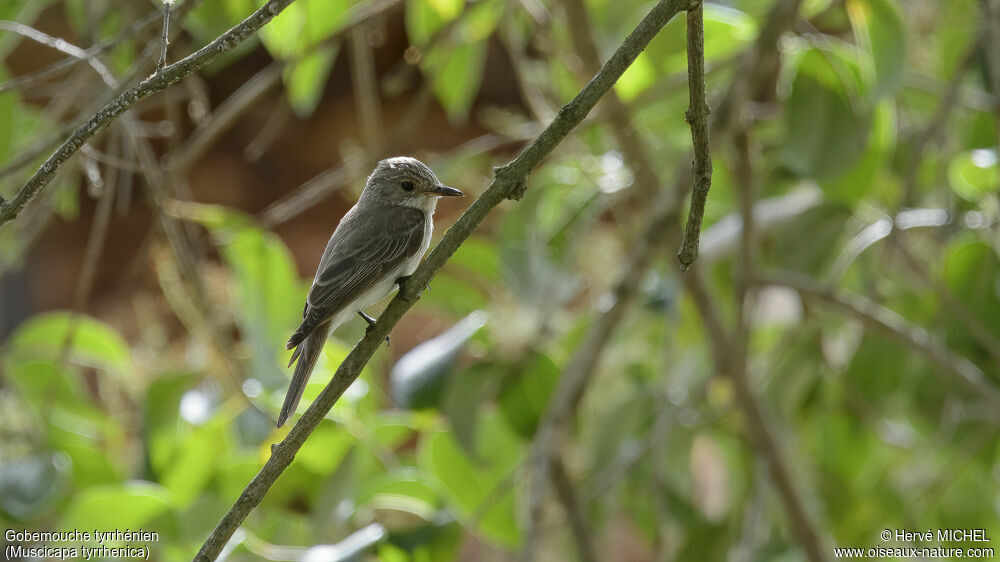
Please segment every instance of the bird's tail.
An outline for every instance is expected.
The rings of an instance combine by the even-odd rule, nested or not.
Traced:
[[[315,366],[321,353],[328,335],[329,326],[324,325],[316,328],[299,344],[292,356],[289,366],[297,360],[293,376],[286,395],[277,423],[277,427],[282,427],[289,417],[295,412],[311,373]]]

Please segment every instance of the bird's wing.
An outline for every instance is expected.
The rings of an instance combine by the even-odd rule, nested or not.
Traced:
[[[321,265],[307,298],[303,322],[296,334],[303,337],[355,300],[408,258],[416,254],[420,249],[424,233],[424,215],[422,210],[404,207],[394,207],[390,213],[367,213],[350,217],[351,224],[346,224],[336,232],[321,261]],[[361,220],[368,223],[362,227]]]

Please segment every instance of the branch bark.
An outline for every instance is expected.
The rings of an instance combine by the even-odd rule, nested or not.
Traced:
[[[563,107],[552,122],[508,164],[494,169],[495,179],[486,191],[467,209],[420,266],[402,285],[398,294],[388,305],[372,329],[368,331],[338,368],[332,379],[291,430],[283,441],[273,445],[271,456],[210,535],[195,558],[196,562],[208,562],[215,559],[233,533],[293,459],[295,454],[343,393],[357,378],[378,347],[407,310],[418,300],[420,293],[434,275],[495,207],[506,199],[520,199],[526,188],[526,178],[585,117],[601,97],[606,93],[665,24],[685,6],[683,0],[660,0],[643,19],[602,68],[577,96]]]
[[[166,66],[138,84],[114,98],[71,134],[35,173],[14,197],[0,208],[0,226],[14,219],[29,201],[45,188],[66,162],[88,141],[104,129],[118,117],[152,94],[162,91],[234,48],[252,35],[295,0],[271,0],[247,18],[196,52],[173,64]]]
[[[688,218],[684,232],[681,248],[677,257],[683,271],[687,269],[697,260],[700,235],[707,198],[711,185],[713,168],[711,159],[708,117],[710,110],[706,97],[706,91],[704,61],[704,38],[703,7],[700,1],[697,6],[687,11],[687,55],[688,65],[689,107],[686,117],[690,125],[694,151],[692,193]]]

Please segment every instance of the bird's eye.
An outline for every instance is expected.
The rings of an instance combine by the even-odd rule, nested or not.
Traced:
[[[415,188],[413,182],[409,181],[403,181],[401,185],[402,189],[406,191],[411,191]]]

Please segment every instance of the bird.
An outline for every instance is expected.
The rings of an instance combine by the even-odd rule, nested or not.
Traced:
[[[445,196],[463,196],[463,191],[443,184],[428,166],[413,157],[399,156],[380,160],[370,175],[356,204],[343,216],[326,245],[305,303],[302,322],[286,343],[286,349],[294,351],[287,367],[296,366],[276,425],[281,428],[297,407],[306,384],[327,339],[336,328],[356,313],[367,321],[370,329],[376,322],[362,310],[382,300],[398,288],[403,279],[414,272],[429,246],[433,231],[433,216],[438,198]]]

